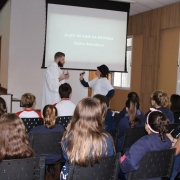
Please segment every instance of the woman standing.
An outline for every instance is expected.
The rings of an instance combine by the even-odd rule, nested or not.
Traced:
[[[83,77],[83,73],[80,74],[80,80],[81,84],[85,87],[89,87],[92,88],[92,96],[97,95],[95,94],[100,94],[105,96],[109,98],[111,98],[112,97],[114,93],[114,89],[112,85],[110,83],[107,78],[107,76],[109,72],[109,68],[105,65],[104,64],[102,65],[97,67],[96,73],[97,77],[92,80],[88,82],[85,81]]]

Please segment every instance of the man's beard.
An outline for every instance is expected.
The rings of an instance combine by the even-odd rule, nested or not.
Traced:
[[[59,60],[58,64],[58,68],[59,66],[60,68],[64,66],[63,65]]]

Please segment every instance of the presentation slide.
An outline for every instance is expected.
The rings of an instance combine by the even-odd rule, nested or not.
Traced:
[[[48,4],[47,26],[46,39],[45,64],[46,68],[54,59],[54,54],[59,51],[65,53],[65,60],[66,60],[64,68],[75,69],[85,69],[94,70],[98,66],[102,64],[106,64],[111,71],[124,71],[125,61],[126,42],[127,20],[127,12],[114,11],[98,9],[79,7],[62,5]]]

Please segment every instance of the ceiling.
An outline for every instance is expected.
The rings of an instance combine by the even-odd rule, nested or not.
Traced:
[[[175,3],[180,2],[180,0],[133,0],[137,3],[131,3],[130,6],[130,16],[144,12],[149,11],[153,9],[159,8],[167,5]]]
[[[132,0],[130,1],[134,1],[137,3],[131,3],[130,8],[130,16],[144,12],[164,6],[175,3],[180,2],[180,0]],[[7,1],[8,0],[0,0],[0,11],[4,5]],[[114,0],[117,1],[127,1],[125,0]]]

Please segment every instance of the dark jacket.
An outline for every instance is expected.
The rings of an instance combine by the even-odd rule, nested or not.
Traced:
[[[166,135],[166,140],[164,143],[159,136],[159,134],[155,134],[153,133],[145,136],[144,136],[132,145],[130,149],[124,154],[126,154],[126,158],[124,160],[120,165],[121,171],[124,173],[128,173],[139,168],[139,162],[148,151],[153,151],[171,149],[169,148],[173,145],[172,144],[169,138]]]

